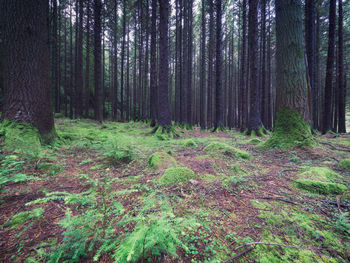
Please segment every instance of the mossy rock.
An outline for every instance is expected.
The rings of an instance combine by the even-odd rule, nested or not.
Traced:
[[[280,109],[277,113],[276,124],[271,138],[266,141],[264,145],[266,147],[286,148],[293,147],[310,147],[314,145],[315,141],[313,137],[311,132],[310,125],[302,119],[301,115],[297,112],[287,108],[283,108],[285,109]]]
[[[178,167],[174,168],[170,168],[166,169],[163,175],[159,180],[159,183],[163,185],[170,185],[176,183],[183,183],[188,182],[189,179],[194,179],[195,177],[195,175],[193,171],[192,170],[185,167]]]
[[[184,143],[184,146],[192,148],[197,148],[198,146],[195,141],[191,139],[187,139]]]
[[[343,169],[350,170],[350,158],[346,159],[345,159],[339,162],[339,166]]]
[[[345,185],[337,183],[325,182],[318,181],[307,179],[300,179],[295,181],[295,183],[298,188],[301,189],[314,193],[323,194],[327,195],[328,194],[341,194],[347,190],[347,188]]]
[[[174,157],[173,157],[169,154],[165,152],[154,152],[149,158],[147,164],[148,162],[148,165],[157,170],[161,169],[165,169],[174,166],[176,166],[176,161]]]
[[[213,151],[220,152],[227,155],[233,155],[240,158],[245,159],[251,159],[251,155],[248,152],[244,151],[241,150],[231,146],[224,143],[217,142],[213,142],[204,148],[205,151]]]
[[[331,169],[327,167],[306,167],[305,169],[304,167],[304,172],[300,173],[301,178],[305,179],[316,180],[324,182],[332,182],[339,177],[339,174],[338,174],[334,171]]]

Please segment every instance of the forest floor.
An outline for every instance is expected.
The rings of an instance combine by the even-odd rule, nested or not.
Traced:
[[[0,216],[0,262],[197,262],[349,262],[350,236],[349,212],[350,208],[350,167],[339,165],[342,160],[350,157],[350,135],[315,135],[318,143],[314,148],[266,149],[261,146],[267,138],[247,137],[236,131],[213,132],[175,128],[180,136],[173,139],[151,133],[152,129],[146,123],[124,123],[106,122],[102,125],[86,120],[71,120],[60,118],[56,121],[56,129],[60,139],[52,146],[41,147],[36,138],[25,132],[25,128],[1,129]]]

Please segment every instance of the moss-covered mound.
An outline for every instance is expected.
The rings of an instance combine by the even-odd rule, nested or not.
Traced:
[[[339,162],[339,166],[344,169],[350,170],[350,159],[345,159]]]
[[[296,185],[299,189],[303,189],[308,191],[310,192],[322,194],[341,194],[347,190],[347,188],[345,185],[336,183],[327,182],[323,182],[314,180],[306,179],[300,179],[296,181]]]
[[[263,141],[257,138],[253,138],[251,139],[250,139],[246,142],[249,143],[254,144],[258,144],[262,142]]]
[[[272,147],[285,148],[298,146],[299,147],[303,147],[314,146],[315,142],[311,132],[310,125],[302,119],[301,115],[297,112],[289,109],[285,108],[281,109],[277,112],[276,124],[273,132],[272,137],[265,142],[265,147]]]
[[[149,157],[148,161],[148,165],[155,169],[165,169],[174,166],[176,166],[176,160],[172,156],[165,152],[155,152]]]
[[[195,177],[194,172],[191,170],[187,168],[183,167],[178,167],[176,168],[170,168],[166,169],[163,175],[159,180],[159,182],[163,185],[170,185],[176,183],[186,182],[190,179],[196,178]]]
[[[195,142],[195,141],[191,139],[187,139],[184,143],[184,146],[192,148],[197,148],[198,146]]]
[[[336,172],[331,169],[327,167],[306,167],[305,169],[304,167],[304,172],[300,173],[300,176],[303,178],[311,179],[313,180],[317,180],[325,182],[329,181],[330,182],[334,181],[335,179],[339,177],[339,176]]]
[[[214,151],[222,153],[228,155],[233,155],[240,158],[247,159],[251,159],[251,155],[248,152],[244,151],[241,150],[231,146],[224,143],[217,142],[213,142],[204,148],[205,151]]]
[[[300,189],[302,189],[313,193],[322,194],[340,194],[346,191],[348,189],[345,185],[337,183],[335,180],[339,178],[339,174],[338,174],[329,168],[325,167],[306,167],[303,172],[299,174],[299,179],[295,181],[295,186]]]

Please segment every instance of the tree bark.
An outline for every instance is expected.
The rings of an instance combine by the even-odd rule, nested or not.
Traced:
[[[248,34],[249,60],[250,76],[249,80],[250,90],[250,109],[248,127],[248,134],[250,134],[254,131],[259,135],[259,131],[263,126],[261,121],[260,106],[260,95],[258,83],[258,65],[257,61],[258,55],[258,34],[257,30],[258,26],[258,17],[257,10],[259,1],[253,0],[249,0],[249,30]]]
[[[104,121],[103,120],[102,99],[101,72],[101,13],[102,5],[101,0],[94,0],[94,78],[95,100],[95,105],[94,109],[95,119],[100,122]]]
[[[38,130],[44,143],[51,142],[55,135],[54,121],[51,104],[50,85],[50,78],[48,20],[49,7],[47,0],[30,0],[26,1],[16,0],[5,0],[1,3],[5,22],[3,30],[5,52],[4,65],[4,77],[5,101],[2,118],[17,122],[30,123],[39,129]]]
[[[343,5],[342,0],[338,0],[338,77],[338,90],[339,94],[338,103],[339,106],[338,111],[339,117],[338,128],[338,132],[340,133],[344,133],[346,132],[345,117],[345,107],[346,91],[344,83],[344,55],[343,30]]]
[[[335,36],[335,30],[336,4],[336,0],[330,0],[329,9],[329,29],[328,42],[327,65],[326,71],[325,88],[323,120],[322,132],[325,133],[332,129],[332,101],[333,97],[332,94],[334,66],[334,58]]]
[[[160,57],[159,70],[159,105],[158,122],[159,126],[164,128],[170,126],[171,126],[171,120],[169,111],[168,94],[168,73],[169,69],[168,60],[168,27],[169,5],[169,0],[159,0],[159,7],[160,17],[159,32],[160,36],[159,43],[159,48],[160,52],[159,57]]]
[[[301,0],[276,0],[276,26],[277,66],[277,103],[276,107],[277,115],[277,119],[272,138],[265,143],[269,146],[281,147],[304,146],[310,146],[312,143],[312,137],[309,123],[310,119],[307,96],[306,73],[304,54],[301,9],[302,11]]]

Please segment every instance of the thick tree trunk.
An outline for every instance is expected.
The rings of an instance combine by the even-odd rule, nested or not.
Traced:
[[[332,100],[333,98],[332,94],[334,67],[334,60],[335,34],[336,4],[336,0],[330,0],[329,9],[329,27],[328,44],[327,65],[326,72],[324,104],[323,121],[323,128],[321,132],[326,133],[327,131],[332,129]]]
[[[94,109],[95,119],[100,122],[104,121],[103,120],[102,97],[101,74],[101,13],[102,5],[101,0],[94,0],[94,78],[95,100],[95,105]]]
[[[311,87],[312,101],[312,120],[311,124],[313,129],[318,129],[317,114],[317,94],[315,84],[315,0],[306,0],[305,7],[305,34],[306,50],[308,65],[309,82]]]
[[[268,146],[286,147],[297,146],[308,146],[312,144],[312,137],[309,122],[310,121],[306,81],[306,72],[304,54],[301,9],[302,11],[301,0],[276,0],[276,21],[277,67],[277,103],[276,107],[277,113],[277,118],[275,127],[272,138],[267,141]]]
[[[159,32],[160,36],[159,43],[159,48],[160,52],[159,55],[160,59],[159,68],[159,105],[158,122],[159,126],[164,128],[171,125],[171,120],[169,111],[168,94],[168,73],[169,69],[168,60],[168,27],[169,5],[169,0],[159,0],[159,9],[160,15]]]
[[[3,29],[4,37],[5,56],[4,61],[4,77],[5,101],[2,118],[18,122],[30,123],[38,128],[39,132],[44,143],[50,142],[55,136],[54,122],[51,104],[50,85],[50,79],[48,20],[49,7],[47,0],[30,0],[26,1],[16,0],[5,0],[0,3],[0,8],[5,11],[2,13],[5,24]]]
[[[258,83],[258,65],[257,61],[258,57],[258,31],[257,33],[258,25],[258,18],[257,13],[258,5],[258,1],[254,0],[249,0],[249,30],[248,34],[249,60],[250,76],[249,80],[250,90],[250,109],[248,127],[248,134],[255,133],[261,136],[260,131],[263,126],[261,121],[260,106],[260,95]]]

